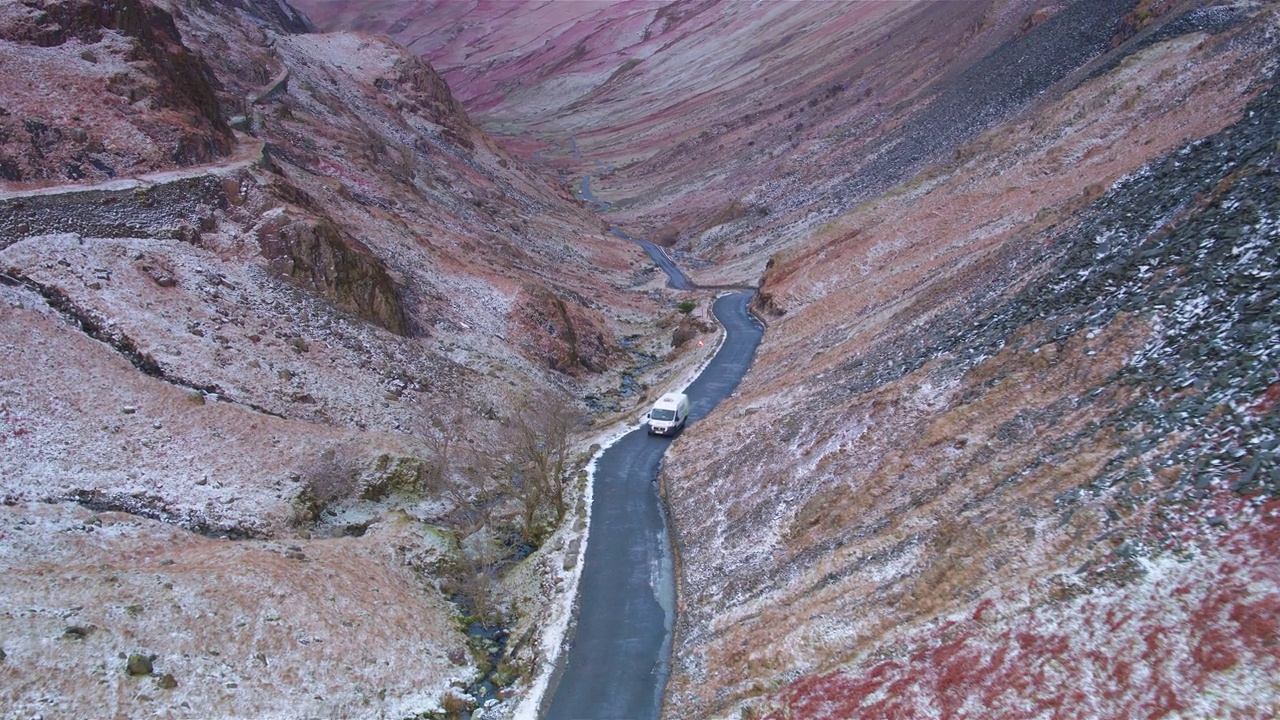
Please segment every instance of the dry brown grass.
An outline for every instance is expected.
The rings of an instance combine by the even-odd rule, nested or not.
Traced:
[[[3,603],[14,610],[0,616],[7,658],[0,694],[7,709],[35,711],[40,696],[56,697],[61,715],[134,718],[148,708],[180,716],[282,717],[303,714],[396,713],[396,707],[430,704],[464,671],[445,658],[445,650],[465,644],[447,601],[423,590],[420,578],[398,561],[399,548],[430,547],[435,539],[395,519],[376,525],[365,537],[288,542],[214,540],[122,513],[99,513],[58,505],[0,507],[0,524],[12,548],[41,547],[38,561],[4,564]],[[155,654],[155,672],[173,674],[177,688],[157,689],[152,679],[127,677],[116,653]],[[81,640],[53,642],[69,624],[92,628]]]

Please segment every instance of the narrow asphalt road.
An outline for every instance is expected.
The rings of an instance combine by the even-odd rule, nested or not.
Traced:
[[[641,246],[651,258],[668,275],[668,287],[679,290],[693,290],[695,286],[674,262],[670,256],[662,248],[651,242],[632,236],[617,228],[612,228],[609,233],[617,237],[634,242]]]
[[[550,720],[644,720],[658,718],[668,673],[675,604],[674,572],[667,526],[655,479],[662,456],[672,439],[648,435],[644,425],[623,437],[600,456],[595,473],[591,528],[585,556],[575,636],[544,717]],[[728,332],[723,346],[687,391],[691,400],[690,425],[707,415],[720,401],[732,393],[750,365],[764,329],[746,310],[753,292],[741,291],[719,297],[712,310]]]

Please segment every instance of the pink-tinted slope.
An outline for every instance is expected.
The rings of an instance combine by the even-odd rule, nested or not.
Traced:
[[[1280,503],[1275,500],[1255,507],[1229,497],[1221,511],[1246,518],[1242,526],[1223,532],[1210,530],[1207,549],[1157,561],[1095,569],[1080,586],[1059,586],[1056,597],[1028,609],[1026,598],[1045,594],[1040,587],[1021,597],[984,600],[971,615],[898,639],[893,658],[865,661],[850,669],[800,680],[771,698],[775,708],[764,717],[808,720],[977,717],[1006,720],[1035,717],[1065,720],[1084,717],[1153,718],[1180,712],[1187,717],[1275,718],[1280,709],[1272,694],[1280,663]],[[1117,589],[1113,584],[1119,573],[1142,578]],[[1187,526],[1180,533],[1204,538],[1206,527]],[[1004,615],[1010,607],[1020,607],[1016,615]]]
[[[771,322],[754,364],[736,394],[671,447],[662,471],[680,559],[680,609],[666,709],[669,717],[1269,717],[1276,707],[1274,504],[1224,501],[1229,487],[1276,482],[1275,319],[1274,99],[1279,13],[1274,6],[1163,0],[992,0],[959,3],[685,2],[588,5],[577,23],[537,23],[539,4],[472,5],[438,25],[429,14],[384,19],[403,41],[432,37],[429,51],[481,124],[521,156],[553,164],[570,183],[591,172],[594,195],[613,204],[606,221],[671,246],[699,281],[760,282],[759,309]],[[617,32],[648,11],[649,34]]]

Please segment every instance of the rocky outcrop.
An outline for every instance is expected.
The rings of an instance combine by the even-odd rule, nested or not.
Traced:
[[[15,51],[25,45],[68,49],[65,57],[51,57],[40,70],[93,83],[106,74],[107,87],[123,104],[110,108],[93,108],[69,116],[47,114],[18,96],[0,115],[0,178],[10,181],[107,179],[128,170],[137,150],[118,144],[111,125],[130,126],[156,143],[159,155],[149,169],[159,169],[161,162],[181,166],[204,163],[230,153],[233,143],[232,132],[224,120],[215,93],[217,81],[203,60],[186,48],[170,14],[145,0],[104,3],[81,0],[48,0],[15,6],[0,31],[0,42],[12,44]],[[90,119],[90,115],[106,111],[114,116],[108,126]],[[151,113],[135,113],[135,103],[145,103]]]
[[[608,332],[604,319],[580,303],[568,301],[547,286],[530,284],[522,290],[522,299],[514,310],[516,324],[520,329],[526,353],[555,371],[570,376],[604,371],[622,349]]]
[[[154,659],[152,656],[139,653],[133,653],[129,655],[126,664],[126,673],[131,676],[150,675],[153,673],[153,663]]]
[[[385,92],[393,92],[397,95],[398,103],[403,110],[421,114],[443,127],[445,139],[451,143],[468,150],[474,150],[474,142],[471,136],[475,131],[464,107],[456,100],[444,79],[430,65],[418,58],[409,56],[395,64],[395,77],[376,80],[374,85]]]
[[[405,313],[398,299],[398,288],[385,267],[368,249],[357,241],[346,239],[332,221],[320,220],[314,222],[300,221],[268,226],[261,237],[263,255],[269,259],[274,272],[300,286],[326,297],[340,307],[397,334],[406,334],[409,329]]]
[[[252,18],[263,26],[277,28],[287,33],[298,34],[315,32],[316,28],[308,16],[293,5],[275,0],[217,0],[218,3]]]

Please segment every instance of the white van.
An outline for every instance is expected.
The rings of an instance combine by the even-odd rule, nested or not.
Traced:
[[[667,393],[660,397],[647,415],[649,434],[673,435],[683,427],[689,414],[689,399],[687,395],[682,393]]]

